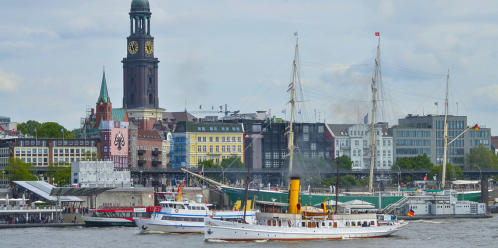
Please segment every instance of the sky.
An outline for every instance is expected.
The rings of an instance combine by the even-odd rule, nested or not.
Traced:
[[[378,41],[375,32],[380,32],[380,67],[378,120],[396,124],[398,119],[410,114],[443,114],[446,77],[449,70],[449,114],[468,115],[468,123],[492,128],[493,135],[498,135],[498,1],[352,1],[245,0],[179,1],[149,0],[152,14],[151,33],[155,39],[154,53],[159,60],[159,105],[169,111],[191,111],[196,114],[227,104],[229,110],[242,112],[269,111],[277,117],[289,118],[287,86],[290,82],[297,31],[299,42],[300,99],[297,121],[337,123],[361,123],[371,107],[371,84]],[[100,88],[102,72],[105,66],[108,89],[114,108],[122,107],[123,81],[122,60],[126,55],[126,38],[129,34],[129,13],[131,0],[97,0],[75,1],[53,0],[19,0],[2,3],[3,17],[0,23],[0,115],[11,117],[12,121],[23,122],[32,119],[40,121],[56,121],[71,129],[78,128],[87,108],[95,107]]]

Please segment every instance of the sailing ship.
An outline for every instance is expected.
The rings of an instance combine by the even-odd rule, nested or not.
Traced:
[[[295,87],[296,78],[299,74],[297,73],[298,39],[296,39],[295,53],[293,63],[293,73],[291,82],[289,86],[291,111],[288,135],[289,165],[290,184],[288,198],[288,212],[276,213],[256,213],[256,223],[242,222],[230,222],[222,220],[205,219],[204,240],[209,241],[248,241],[271,240],[289,241],[327,239],[360,238],[382,237],[390,235],[403,227],[406,223],[398,221],[395,216],[379,215],[369,212],[358,214],[352,214],[345,211],[341,214],[337,214],[337,202],[335,211],[328,211],[325,203],[321,204],[322,212],[311,211],[303,210],[299,201],[300,178],[292,175],[292,169],[294,154],[294,135],[292,127],[294,119]],[[248,193],[246,188],[246,202]]]

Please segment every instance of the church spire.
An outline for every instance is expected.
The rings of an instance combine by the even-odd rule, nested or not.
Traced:
[[[100,102],[101,100],[105,103],[106,103],[110,102],[110,98],[108,94],[106,82],[105,73],[105,68],[103,71],[103,75],[101,85],[100,94],[97,102]]]

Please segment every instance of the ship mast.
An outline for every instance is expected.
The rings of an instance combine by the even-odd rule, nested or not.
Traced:
[[[443,133],[443,152],[442,171],[441,188],[443,189],[445,188],[446,172],[447,155],[448,139],[448,128],[447,124],[448,106],[448,100],[449,80],[449,70],[448,70],[446,86],[445,108],[444,122]]]
[[[372,114],[370,131],[371,135],[370,146],[370,154],[371,152],[370,160],[370,164],[369,185],[369,192],[372,193],[373,191],[374,165],[375,167],[375,127],[374,129],[377,104],[377,88],[376,84],[378,80],[380,72],[380,67],[379,69],[380,61],[380,34],[378,39],[377,54],[375,61],[375,66],[376,66],[371,86],[372,90]]]
[[[289,85],[287,92],[290,92],[290,100],[289,102],[291,106],[290,121],[288,135],[288,140],[289,162],[289,166],[288,177],[292,176],[293,160],[295,147],[294,146],[294,138],[293,125],[294,121],[295,103],[296,103],[295,96],[295,82],[298,75],[297,67],[298,51],[298,40],[297,33],[295,33],[296,38],[295,53],[293,63],[293,70],[290,84]]]

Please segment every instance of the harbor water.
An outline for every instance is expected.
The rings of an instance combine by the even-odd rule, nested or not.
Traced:
[[[335,240],[296,242],[278,242],[274,241],[261,243],[242,242],[232,243],[208,243],[203,241],[203,235],[153,234],[140,234],[137,228],[121,227],[99,228],[74,227],[58,228],[46,228],[0,229],[0,247],[14,248],[18,247],[57,248],[83,248],[88,247],[103,248],[172,247],[209,247],[213,248],[228,247],[240,248],[245,247],[304,247],[308,248],[323,247],[373,248],[378,247],[401,247],[405,248],[416,247],[436,247],[440,248],[447,247],[497,247],[498,237],[498,215],[493,218],[481,219],[456,219],[413,221],[402,230],[390,237],[385,238],[363,239]]]

